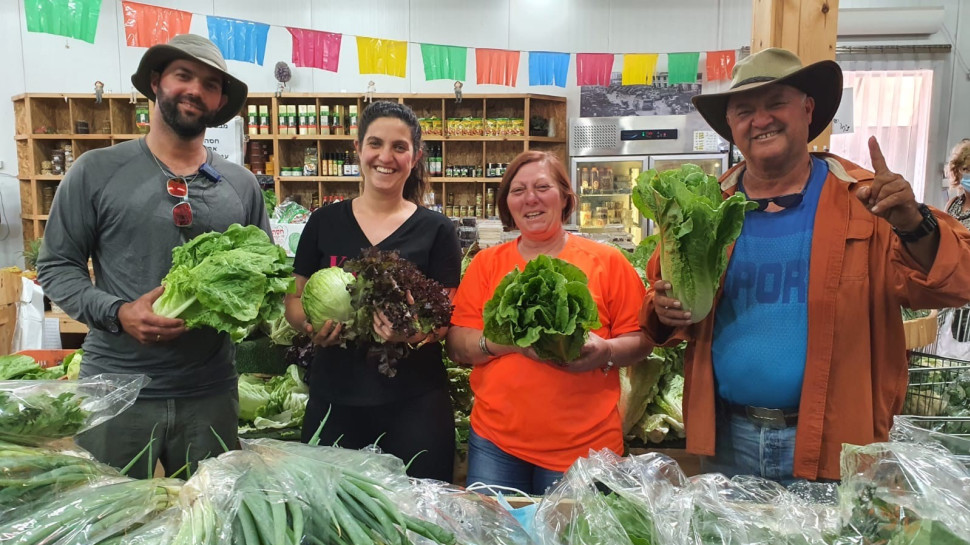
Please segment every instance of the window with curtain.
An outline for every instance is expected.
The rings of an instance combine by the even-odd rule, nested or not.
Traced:
[[[912,185],[918,200],[923,200],[927,181],[926,170],[929,142],[933,76],[933,70],[869,70],[865,71],[843,71],[844,87],[853,88],[853,109],[854,133],[833,134],[830,141],[832,152],[867,168],[872,169],[867,143],[870,136],[876,136],[890,169],[904,176]]]

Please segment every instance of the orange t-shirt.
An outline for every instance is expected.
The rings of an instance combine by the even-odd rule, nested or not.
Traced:
[[[563,472],[577,459],[588,455],[590,449],[610,448],[619,454],[623,452],[621,421],[617,408],[620,390],[618,373],[615,369],[606,375],[598,369],[579,374],[570,373],[516,354],[508,354],[474,368],[470,380],[475,400],[470,422],[475,432],[509,454],[546,469]],[[597,306],[602,327],[593,331],[605,339],[639,330],[638,313],[645,294],[645,287],[634,268],[617,249],[577,236],[569,236],[563,249],[557,257],[580,268],[588,277],[588,286]],[[452,325],[482,330],[484,326],[483,309],[504,276],[515,268],[524,269],[526,262],[518,252],[518,240],[482,250],[471,262],[456,293]]]

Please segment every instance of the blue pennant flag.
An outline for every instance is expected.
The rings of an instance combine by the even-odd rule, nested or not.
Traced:
[[[566,80],[568,72],[570,53],[541,52],[529,52],[529,85],[555,85],[561,87],[566,87]]]
[[[250,21],[207,16],[207,22],[209,38],[218,46],[226,60],[235,60],[263,65],[266,47],[269,25]]]

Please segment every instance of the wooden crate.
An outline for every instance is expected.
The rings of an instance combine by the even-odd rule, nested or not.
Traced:
[[[11,272],[2,272],[0,276],[0,355],[11,354],[17,318],[17,304],[20,298],[22,289],[22,277],[18,274]]]

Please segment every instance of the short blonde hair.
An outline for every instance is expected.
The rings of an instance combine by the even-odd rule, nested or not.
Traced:
[[[960,185],[961,180],[964,170],[970,170],[970,138],[964,138],[952,149],[950,157],[946,167],[946,175],[950,182],[951,187],[956,187]]]

